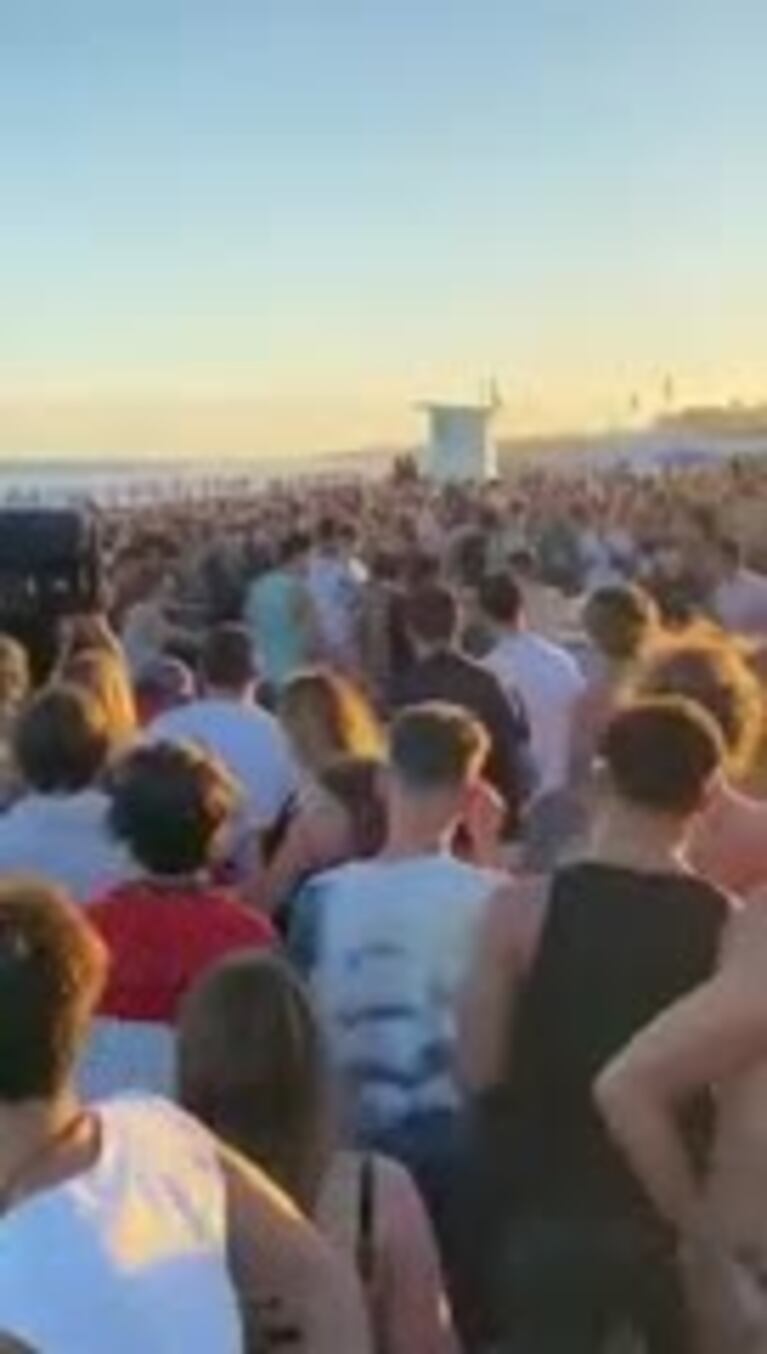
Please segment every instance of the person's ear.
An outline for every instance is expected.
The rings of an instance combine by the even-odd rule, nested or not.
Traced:
[[[455,800],[456,808],[455,816],[463,820],[472,814],[478,798],[481,794],[481,783],[477,781],[471,781],[461,786],[457,791]]]
[[[723,785],[724,775],[722,771],[717,771],[709,777],[702,790],[700,801],[697,813],[702,814],[708,810],[720,794]]]

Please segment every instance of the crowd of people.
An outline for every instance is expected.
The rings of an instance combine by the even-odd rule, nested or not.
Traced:
[[[106,588],[98,610],[60,620],[54,665],[45,674],[11,634],[0,636],[0,1350],[45,1354],[254,1354],[281,1349],[327,1354],[748,1354],[767,1347],[767,1022],[767,720],[767,466],[757,461],[658,473],[521,471],[492,485],[436,486],[403,464],[389,480],[276,485],[256,496],[111,512],[101,523]]]

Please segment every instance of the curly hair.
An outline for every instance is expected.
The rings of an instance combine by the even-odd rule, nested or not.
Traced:
[[[748,659],[748,653],[738,642],[709,626],[697,625],[674,637],[666,638],[651,650],[637,679],[637,691],[643,695],[679,696],[697,703],[714,719],[724,739],[728,772],[743,777],[750,770],[764,734],[765,708],[763,688]]]

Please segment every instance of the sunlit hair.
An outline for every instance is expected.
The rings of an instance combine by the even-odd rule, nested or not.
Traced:
[[[596,589],[587,600],[583,612],[583,624],[589,638],[602,655],[613,662],[628,663],[636,660],[660,633],[660,613],[653,599],[641,589],[632,585],[612,585]]]
[[[0,634],[0,715],[15,714],[30,694],[31,682],[28,656],[23,646],[11,636]]]
[[[744,776],[751,767],[763,737],[765,720],[764,690],[749,663],[747,650],[735,640],[707,625],[700,624],[672,637],[667,637],[650,651],[637,680],[637,691],[643,695],[667,695],[680,696],[698,703],[716,722],[724,739],[729,774]]]
[[[399,785],[419,794],[458,790],[484,770],[489,752],[489,738],[485,727],[464,708],[445,702],[431,701],[405,708],[394,719],[391,735],[391,764],[394,776]]]
[[[331,1127],[333,1119],[326,1054],[320,1026],[307,992],[297,974],[280,958],[244,952],[215,965],[194,985],[182,1004],[178,1025],[178,1090],[181,1103],[226,1142],[262,1167],[303,1209],[312,1209],[333,1148]]]
[[[363,692],[345,677],[327,668],[318,667],[297,673],[284,686],[279,699],[279,716],[300,763],[315,775],[341,756],[382,758],[385,741],[377,716]]]
[[[110,746],[113,753],[121,752],[136,738],[139,725],[134,693],[126,667],[118,655],[107,649],[93,649],[79,650],[64,660],[57,674],[59,680],[76,685],[94,697],[101,707],[106,719]]]
[[[63,893],[42,879],[5,877],[0,885],[0,1103],[53,1100],[65,1088],[103,989],[107,968],[106,949],[81,910],[70,903]]]

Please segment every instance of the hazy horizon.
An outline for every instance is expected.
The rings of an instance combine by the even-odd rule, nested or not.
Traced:
[[[755,0],[428,0],[321,0],[140,0],[105,6],[102,0],[31,0],[3,15],[0,44],[3,299],[0,311],[0,455],[282,455],[414,443],[421,433],[415,402],[422,397],[468,398],[495,376],[507,401],[501,435],[573,428],[602,429],[628,416],[649,419],[662,407],[668,375],[679,404],[758,401],[767,395],[762,355],[767,348],[767,181],[763,172],[767,101],[762,69],[767,40],[767,7]]]

